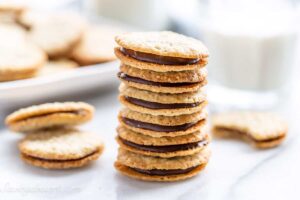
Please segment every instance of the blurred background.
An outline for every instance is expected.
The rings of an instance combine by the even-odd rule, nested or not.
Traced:
[[[299,84],[299,32],[300,10],[299,1],[295,0],[188,0],[103,0],[50,0],[46,1],[30,0],[20,1],[0,1],[3,5],[7,3],[26,7],[27,17],[36,21],[57,12],[75,12],[94,26],[106,24],[123,31],[140,30],[171,30],[197,38],[203,41],[210,51],[210,55],[208,68],[209,72],[209,84],[207,88],[211,105],[211,110],[242,109],[273,109],[289,103],[289,99],[298,95],[297,85]],[[54,98],[68,94],[76,94],[83,93],[88,90],[98,89],[104,85],[116,88],[118,82],[115,76],[118,67],[116,62],[110,60],[84,64],[71,59],[78,63],[77,72],[67,72],[63,66],[59,75],[55,72],[55,76],[32,78],[28,80],[21,80],[6,82],[0,82],[0,104],[7,106],[7,102],[19,104],[22,98],[21,104]],[[107,50],[112,52],[114,43],[110,43],[111,48]],[[81,68],[87,65],[95,65],[93,69],[89,67]],[[116,32],[110,34],[112,39]],[[61,87],[56,87],[59,82]],[[26,98],[21,94],[26,93]],[[101,38],[102,34],[96,34]],[[34,91],[39,90],[38,94]]]

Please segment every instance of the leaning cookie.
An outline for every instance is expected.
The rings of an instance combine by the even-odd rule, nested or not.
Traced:
[[[27,163],[34,166],[39,167],[50,169],[59,169],[76,168],[81,167],[88,164],[92,161],[96,160],[101,154],[104,148],[102,141],[96,134],[89,132],[85,132],[74,129],[55,129],[57,130],[40,131],[34,132],[27,135],[19,144],[19,149],[21,154],[21,158]]]
[[[163,181],[163,182],[183,180],[194,176],[204,169],[209,159],[210,154],[210,150],[206,148],[199,153],[193,155],[180,157],[168,158],[162,158],[142,155],[127,151],[123,149],[119,149],[119,152],[117,160],[115,163],[115,168],[123,174],[130,177],[141,180],[150,181]]]
[[[19,132],[29,132],[42,129],[49,128],[65,126],[72,126],[82,124],[88,121],[92,118],[94,112],[94,108],[90,105],[86,103],[80,102],[67,102],[61,103],[58,102],[54,103],[48,103],[29,107],[18,110],[9,115],[6,119],[6,124],[12,131]]]
[[[85,23],[83,19],[77,15],[68,13],[69,14],[59,14],[49,17],[45,20],[37,21],[29,32],[29,36],[32,41],[47,53],[50,58],[68,57],[71,52],[75,46],[75,45],[79,43],[85,28]]]
[[[204,149],[208,145],[209,141],[209,137],[207,133],[196,132],[191,134],[182,136],[174,137],[163,137],[157,138],[149,136],[144,135],[130,130],[121,126],[117,128],[118,134],[116,139],[119,144],[121,148],[139,154],[158,157],[167,158],[182,156],[192,155],[198,153]]]
[[[212,130],[215,136],[220,137],[236,137],[244,139],[248,141],[253,145],[258,148],[271,148],[277,146],[281,144],[285,138],[288,130],[287,124],[278,116],[272,113],[256,112],[234,112],[232,113],[226,113],[215,115],[212,119]]]

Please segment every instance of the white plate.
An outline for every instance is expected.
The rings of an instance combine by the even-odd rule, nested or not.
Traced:
[[[44,99],[51,98],[64,95],[74,94],[75,92],[79,92],[106,85],[108,85],[116,81],[116,74],[119,66],[117,61],[112,62],[89,66],[76,69],[52,75],[22,80],[8,82],[4,82],[0,83],[0,105],[24,104],[25,102],[34,101],[38,101]]]

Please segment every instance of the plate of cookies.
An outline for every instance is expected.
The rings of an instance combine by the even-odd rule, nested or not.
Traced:
[[[53,95],[65,94],[75,91],[77,92],[113,82],[118,67],[113,49],[115,45],[114,36],[124,31],[124,27],[120,28],[116,25],[106,25],[98,23],[90,23],[88,20],[76,13],[72,12],[43,13],[28,9],[19,7],[16,10],[10,9],[9,17],[0,19],[0,103],[13,100],[24,99],[35,100],[43,98],[53,97]],[[4,8],[1,15],[5,14]]]

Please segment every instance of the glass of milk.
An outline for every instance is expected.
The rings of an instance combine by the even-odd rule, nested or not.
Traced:
[[[270,108],[277,105],[285,96],[284,92],[291,78],[295,60],[297,41],[297,31],[299,24],[299,20],[296,16],[296,9],[292,1],[282,0],[261,0],[257,1],[253,0],[219,1],[214,0],[206,4],[206,16],[201,24],[203,40],[210,51],[210,56],[208,68],[210,73],[209,96],[211,102],[220,105],[246,109],[253,108],[258,109]]]

